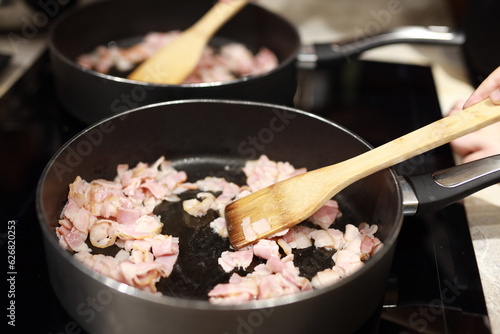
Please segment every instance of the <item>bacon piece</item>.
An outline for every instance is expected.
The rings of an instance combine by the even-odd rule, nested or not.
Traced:
[[[252,223],[252,229],[258,234],[256,235],[261,235],[271,230],[271,226],[269,222],[266,218],[262,218]]]
[[[326,231],[322,229],[321,230],[317,230],[311,233],[311,237],[314,241],[314,245],[317,247],[334,248],[334,240],[330,234]]]
[[[320,271],[312,278],[311,283],[314,288],[322,288],[330,285],[335,283],[339,281],[343,278],[345,274],[344,271],[339,267],[335,266],[331,269],[327,269],[323,271]]]
[[[251,241],[252,241],[256,240],[258,236],[254,230],[253,230],[251,221],[250,217],[247,217],[243,219],[242,224],[242,230],[246,240]]]
[[[276,241],[264,239],[260,239],[253,247],[253,253],[257,256],[262,258],[268,260],[272,257],[280,257],[279,251],[279,247]]]
[[[217,233],[223,237],[226,238],[228,237],[228,233],[226,219],[221,217],[219,217],[215,219],[210,223],[210,227]]]
[[[331,228],[327,230],[328,234],[332,237],[333,241],[333,248],[337,250],[341,249],[345,246],[346,242],[345,238],[344,240],[344,235],[340,230]]]
[[[155,257],[160,257],[168,255],[178,254],[179,250],[179,242],[178,238],[175,238],[171,236],[161,235],[157,235],[153,238],[146,240],[152,244],[152,251]]]
[[[87,237],[87,233],[83,233],[75,228],[69,230],[62,226],[61,226],[57,228],[56,227],[56,231],[60,240],[60,244],[66,246],[70,249],[75,252],[87,251],[89,248],[85,242]],[[61,242],[61,238],[64,240]]]
[[[345,273],[347,277],[351,275],[365,265],[361,260],[360,255],[350,250],[344,249],[336,252],[332,257],[334,261],[336,266],[340,267]]]
[[[171,273],[178,258],[178,253],[175,254],[157,257],[154,261],[162,266],[161,267],[161,273],[163,277],[169,277]]]
[[[73,226],[78,230],[85,233],[88,232],[89,228],[91,224],[91,216],[89,211],[82,207],[79,207],[77,203],[73,199],[69,199],[62,211],[62,216],[66,218],[67,220],[71,222],[72,228]]]
[[[199,63],[194,71],[186,78],[185,83],[193,83],[229,80],[248,75],[263,73],[271,70],[278,65],[278,59],[269,49],[263,48],[254,56],[242,43],[228,43],[220,48],[220,53],[211,46],[206,46],[202,53]],[[78,56],[76,62],[82,67],[103,73],[107,73],[114,67],[121,71],[128,71],[138,64],[149,58],[161,48],[177,38],[179,31],[171,31],[166,33],[151,32],[146,35],[141,42],[128,48],[120,48],[115,45],[106,46],[99,46],[91,53]]]
[[[124,277],[125,282],[130,285],[146,291],[156,292],[156,284],[159,280],[161,276],[162,267],[161,263],[153,262],[146,262],[134,263],[123,261],[119,265]]]
[[[114,225],[114,221],[102,219],[95,222],[89,232],[89,238],[93,246],[100,248],[105,248],[113,245],[117,236],[115,232]]]
[[[221,283],[216,285],[208,294],[210,303],[215,304],[239,304],[243,302],[247,302],[255,299],[258,293],[258,279],[251,277],[240,277],[237,273],[233,273],[228,283]]]
[[[239,268],[246,269],[251,263],[253,259],[254,254],[252,248],[247,250],[242,250],[231,252],[233,251],[227,251],[223,252],[218,260],[219,265],[222,267],[225,272],[230,272],[235,268]]]
[[[183,203],[183,209],[188,213],[193,216],[200,217],[205,215],[212,206],[214,202],[215,198],[211,193],[204,192],[202,193],[198,193],[197,197],[203,199],[201,202],[196,199],[185,200]]]
[[[292,248],[289,243],[286,242],[285,239],[281,238],[280,237],[277,241],[278,245],[282,248],[286,255],[288,255],[292,254]]]
[[[310,217],[308,219],[309,221],[325,230],[329,228],[333,223],[337,217],[341,215],[339,209],[338,202],[334,200],[328,200],[323,206]]]
[[[116,221],[120,224],[127,226],[134,226],[141,215],[141,211],[137,209],[130,209],[119,207],[117,211]]]
[[[272,272],[276,273],[281,272],[286,268],[285,264],[279,257],[275,256],[271,256],[266,263],[266,265],[269,269]]]
[[[296,240],[296,248],[299,249],[304,249],[312,246],[313,244],[310,238],[306,232],[300,231],[301,232],[296,232],[295,236]]]
[[[261,155],[258,160],[247,161],[243,170],[247,177],[247,183],[250,188],[254,192],[277,182],[305,172],[306,168],[296,169],[288,162],[276,162],[272,161],[265,155]]]

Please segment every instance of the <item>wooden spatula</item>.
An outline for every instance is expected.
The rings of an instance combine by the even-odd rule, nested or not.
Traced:
[[[220,27],[244,7],[250,1],[246,0],[225,0],[223,1],[218,1],[204,16],[192,26],[180,34],[180,36],[160,50],[136,68],[128,77],[129,79],[159,84],[181,84],[196,67],[200,59],[203,50],[211,38]]]
[[[374,173],[449,142],[459,137],[496,122],[500,121],[500,105],[495,105],[488,99],[453,115],[439,120],[367,152],[339,163],[302,174],[277,183],[233,202],[226,207],[225,213],[230,241],[233,247],[237,249],[244,247],[262,238],[268,237],[280,231],[291,227],[305,220],[317,211],[324,203],[346,187],[358,180]],[[251,224],[258,222],[250,232],[242,226]],[[250,236],[248,241],[245,235]],[[254,231],[259,230],[260,234]]]

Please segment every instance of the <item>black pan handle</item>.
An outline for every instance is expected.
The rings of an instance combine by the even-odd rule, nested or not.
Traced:
[[[456,166],[429,174],[406,177],[402,180],[404,215],[423,214],[437,210],[455,202],[468,196],[479,190],[500,182],[500,155],[495,155],[489,157]]]
[[[450,30],[447,26],[431,26],[427,27],[413,26],[407,26],[385,31],[377,34],[366,36],[361,35],[349,40],[342,41],[337,43],[329,43],[309,45],[304,45],[299,53],[297,66],[302,69],[313,69],[323,63],[328,63],[345,59],[348,63],[353,58],[365,51],[380,46],[398,43],[432,44],[447,45],[462,45],[465,41],[465,36],[463,32]]]

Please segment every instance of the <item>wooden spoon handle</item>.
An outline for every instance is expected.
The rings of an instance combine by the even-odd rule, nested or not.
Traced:
[[[222,25],[230,19],[244,7],[248,4],[249,0],[228,0],[224,1],[218,1],[205,15],[186,31],[196,32],[196,33],[206,37],[207,39],[211,37]]]
[[[343,187],[366,176],[399,163],[422,153],[447,143],[457,138],[491,124],[500,121],[500,105],[495,105],[488,99],[473,106],[463,110],[455,114],[441,119],[401,137],[351,159],[342,162],[342,171],[340,174],[345,173],[346,183]],[[339,164],[333,166],[325,167],[327,170],[331,167],[332,184],[335,188],[331,193],[336,193],[339,189],[338,180],[343,178],[339,174]]]

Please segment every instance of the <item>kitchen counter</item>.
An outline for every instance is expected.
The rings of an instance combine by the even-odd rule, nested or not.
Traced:
[[[337,41],[346,38],[359,36],[371,29],[375,32],[404,25],[439,25],[453,27],[453,22],[446,2],[430,0],[414,2],[400,0],[398,9],[388,7],[390,1],[378,0],[339,0],[335,1],[323,0],[258,0],[262,5],[281,14],[297,25],[304,44],[319,42]],[[472,239],[479,269],[491,325],[492,333],[500,333],[500,263],[498,259],[500,252],[500,185],[497,184],[468,197],[464,201]],[[380,47],[366,52],[362,55],[362,59],[430,66],[434,77],[441,109],[445,116],[457,101],[466,99],[474,90],[469,80],[460,47],[398,44]],[[460,164],[460,158],[456,156],[456,163]]]

